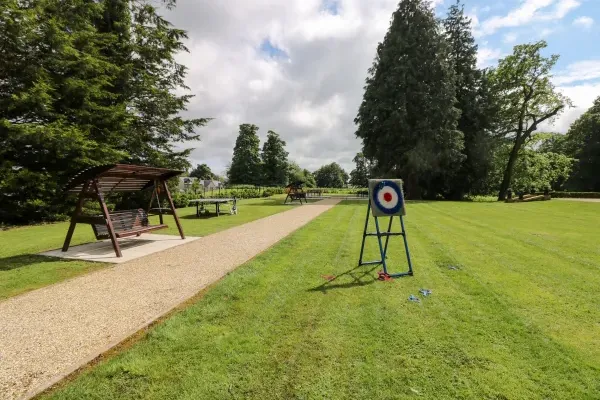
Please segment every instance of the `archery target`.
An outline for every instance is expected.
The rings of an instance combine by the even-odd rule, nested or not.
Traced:
[[[402,180],[396,179],[374,179],[369,181],[369,191],[371,199],[372,216],[382,216],[405,215],[403,192],[402,191]]]

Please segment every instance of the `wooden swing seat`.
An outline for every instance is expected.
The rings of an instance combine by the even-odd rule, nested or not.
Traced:
[[[134,210],[125,210],[109,213],[109,216],[112,223],[116,238],[123,238],[133,236],[138,236],[144,233],[156,230],[168,228],[168,225],[164,224],[156,225],[149,225],[148,214],[142,209],[138,209]],[[97,224],[92,224],[92,227],[97,240],[108,239],[110,238],[109,232],[106,223],[99,223]]]
[[[180,175],[181,171],[146,166],[123,164],[108,164],[88,168],[73,177],[66,185],[65,191],[73,193],[79,193],[77,204],[71,220],[63,246],[62,251],[67,252],[77,223],[83,223],[91,225],[97,240],[110,239],[117,257],[123,257],[117,239],[133,236],[139,236],[144,233],[169,227],[163,221],[163,214],[171,214],[175,220],[181,239],[186,239],[181,225],[167,184],[167,180]],[[142,191],[148,189],[152,189],[147,212],[142,208],[109,212],[104,196],[114,193],[122,193]],[[85,215],[82,210],[85,200],[97,200],[103,215]],[[160,225],[150,225],[148,219],[148,213],[158,212]],[[159,195],[166,197],[169,208],[162,209]],[[159,205],[157,209],[151,208],[155,199]]]

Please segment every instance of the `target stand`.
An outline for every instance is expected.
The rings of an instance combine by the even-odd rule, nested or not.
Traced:
[[[403,219],[403,217],[406,213],[402,188],[402,180],[396,179],[369,179],[369,198],[360,254],[358,266],[382,264],[383,271],[380,275],[380,279],[385,279],[413,275],[413,271]],[[389,273],[386,259],[389,242],[391,236],[402,236],[408,263],[408,271],[399,273]],[[372,236],[377,237],[379,250],[381,259],[372,261],[363,261],[363,257],[366,238]],[[389,217],[389,221],[387,231],[381,231],[378,217]],[[369,219],[372,213],[375,223],[376,232],[368,232]],[[392,227],[395,217],[399,218],[401,230],[400,232],[393,232]],[[385,243],[381,239],[385,237]]]

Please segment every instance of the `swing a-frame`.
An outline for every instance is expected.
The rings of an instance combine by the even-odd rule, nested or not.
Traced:
[[[371,179],[369,182],[369,198],[358,265],[358,266],[381,264],[384,270],[379,274],[381,279],[386,279],[413,275],[413,271],[403,218],[405,214],[405,209],[404,198],[402,190],[402,181],[394,179]],[[404,272],[394,273],[388,273],[387,257],[388,247],[390,243],[390,237],[402,236],[408,265],[408,270]],[[376,237],[378,242],[378,248],[381,259],[372,261],[363,261],[364,249],[367,237]],[[378,219],[382,217],[389,217],[389,223],[386,231],[382,231]],[[369,222],[372,213],[375,224],[376,232],[368,232]],[[394,219],[398,218],[401,230],[397,231],[392,231]]]
[[[76,225],[82,223],[91,225],[97,240],[110,239],[117,257],[122,257],[118,239],[134,236],[168,227],[163,220],[163,214],[172,214],[178,228],[181,238],[186,239],[175,209],[167,184],[168,179],[180,175],[181,171],[143,166],[124,164],[110,164],[89,168],[84,170],[71,179],[65,189],[69,192],[78,194],[78,199],[62,249],[63,253],[68,250]],[[144,190],[152,190],[150,202],[146,210],[142,208],[109,212],[105,199],[111,193],[129,192],[138,192]],[[101,215],[86,215],[83,211],[86,200],[97,201],[100,207]],[[150,225],[148,219],[151,214],[159,215],[159,225]],[[161,204],[161,196],[165,198],[168,208],[163,208]],[[158,207],[152,208],[155,200]]]

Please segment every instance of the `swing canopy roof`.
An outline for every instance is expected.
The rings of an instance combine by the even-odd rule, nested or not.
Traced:
[[[154,186],[155,181],[165,181],[173,177],[180,175],[183,171],[137,165],[123,164],[106,164],[85,169],[70,179],[64,189],[69,192],[81,192],[85,183],[91,181],[96,181],[98,186],[99,191],[103,194],[111,192],[131,192],[140,191]]]

